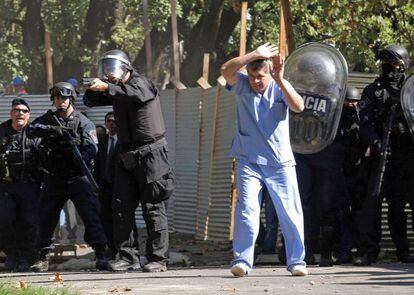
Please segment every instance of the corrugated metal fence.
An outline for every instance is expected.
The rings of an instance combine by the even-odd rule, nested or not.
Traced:
[[[227,240],[231,239],[231,182],[233,162],[228,153],[235,126],[235,111],[236,99],[234,95],[226,90],[220,85],[206,90],[199,88],[180,90],[167,90],[161,91],[161,104],[166,125],[170,159],[175,169],[177,183],[176,188],[168,209],[170,228],[178,232],[194,234],[198,239]],[[31,107],[33,119],[52,107],[48,96],[30,96],[25,96]],[[79,110],[84,111],[95,124],[102,124],[106,112],[110,111],[111,107],[86,108],[78,98],[75,105]],[[374,74],[350,73],[349,84],[361,89],[375,78]],[[0,122],[9,118],[10,103],[13,97],[0,97]],[[383,246],[388,249],[393,247],[386,222],[386,206],[384,206],[383,225]],[[141,214],[137,214],[137,223],[143,225]],[[410,228],[410,236],[414,235]]]

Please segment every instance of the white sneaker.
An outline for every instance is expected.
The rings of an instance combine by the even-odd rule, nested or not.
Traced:
[[[238,263],[234,265],[233,265],[231,269],[231,273],[236,277],[242,277],[246,275],[247,275],[247,266],[243,263]]]
[[[301,265],[296,265],[292,267],[290,271],[293,277],[294,276],[304,276],[308,275],[308,271],[306,267],[307,266]]]

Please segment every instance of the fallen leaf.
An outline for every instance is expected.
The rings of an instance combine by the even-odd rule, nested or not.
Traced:
[[[28,284],[24,281],[19,281],[18,288],[25,289],[29,288],[28,287]]]
[[[63,279],[62,275],[58,272],[55,272],[53,277],[51,278],[54,282],[56,284],[61,284],[63,283]]]

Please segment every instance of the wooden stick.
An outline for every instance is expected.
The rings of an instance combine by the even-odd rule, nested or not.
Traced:
[[[248,4],[247,1],[242,1],[241,14],[241,20],[240,39],[240,48],[239,52],[240,56],[242,56],[246,54],[246,34],[247,14],[247,8]]]
[[[211,88],[211,86],[208,81],[209,71],[209,54],[207,53],[204,54],[203,65],[203,72],[202,77],[200,77],[197,81],[201,88],[206,89]]]
[[[150,35],[150,31],[148,19],[148,1],[146,0],[142,0],[143,8],[143,23],[145,35],[145,52],[146,56],[147,74],[150,79],[153,79],[152,64],[151,40]]]
[[[280,4],[282,8],[283,13],[283,17],[285,25],[285,36],[287,44],[287,54],[288,54],[294,51],[296,46],[295,41],[293,34],[292,16],[292,12],[290,9],[290,5],[289,0],[280,0]]]
[[[282,7],[282,2],[281,0],[280,9],[280,17],[279,44],[279,53],[283,59],[284,58],[287,56],[286,32],[285,22],[284,13]]]
[[[50,32],[45,31],[44,37],[45,47],[46,70],[47,82],[47,93],[52,86],[53,88],[53,67],[52,58],[51,43]]]
[[[174,0],[170,0],[171,6],[171,16],[172,36],[173,57],[174,75],[174,79],[180,81],[179,54],[178,33],[177,28],[176,7],[176,1]]]

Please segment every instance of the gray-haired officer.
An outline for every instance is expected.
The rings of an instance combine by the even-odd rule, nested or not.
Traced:
[[[85,225],[85,241],[95,249],[96,259],[96,268],[102,270],[107,268],[107,260],[105,254],[105,248],[107,241],[100,217],[100,208],[97,196],[94,192],[91,184],[80,168],[80,164],[76,161],[73,151],[66,137],[63,136],[63,132],[69,132],[73,138],[85,164],[89,166],[97,151],[97,143],[96,130],[94,124],[82,114],[74,109],[73,102],[78,95],[72,85],[66,82],[58,82],[50,89],[51,99],[56,109],[54,112],[50,111],[35,120],[29,127],[29,136],[34,137],[43,137],[38,150],[43,167],[47,172],[42,190],[40,217],[40,259],[30,269],[34,271],[48,271],[48,254],[51,248],[53,232],[59,221],[60,212],[68,199],[73,202]]]
[[[143,271],[148,272],[167,271],[166,267],[168,244],[168,223],[166,210],[168,198],[171,196],[173,188],[173,176],[168,159],[168,150],[165,136],[165,128],[160,106],[159,92],[151,81],[137,73],[132,67],[127,55],[119,50],[111,50],[103,55],[99,63],[99,79],[95,79],[84,95],[84,102],[88,107],[107,105],[113,105],[114,114],[118,129],[118,139],[121,160],[116,165],[114,184],[115,199],[113,204],[114,218],[114,242],[119,252],[117,260],[109,265],[109,270],[120,271],[139,268],[139,261],[136,249],[130,242],[130,234],[135,224],[135,210],[140,202],[148,234],[146,253],[149,263],[143,267]]]
[[[30,266],[34,261],[35,256],[38,231],[38,211],[40,184],[40,172],[37,168],[36,158],[33,152],[33,147],[37,144],[32,140],[28,139],[26,135],[26,130],[30,117],[30,108],[26,101],[22,99],[13,99],[10,114],[10,119],[0,125],[0,244],[0,248],[3,248],[7,256],[5,267],[5,271],[28,271]]]

